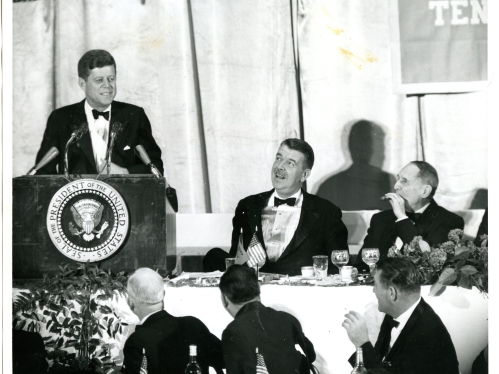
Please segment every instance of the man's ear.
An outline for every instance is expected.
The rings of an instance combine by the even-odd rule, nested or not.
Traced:
[[[224,307],[225,308],[227,308],[229,304],[228,301],[228,300],[225,295],[221,292],[221,300]]]
[[[398,291],[395,287],[391,286],[389,288],[389,297],[392,302],[394,302],[398,300]]]
[[[424,198],[428,198],[430,195],[433,189],[430,185],[424,185],[423,188],[422,197]]]
[[[300,182],[302,182],[302,183],[306,181],[306,179],[310,176],[311,172],[311,170],[309,169],[305,169],[302,174],[302,178],[301,176]]]
[[[86,92],[86,82],[83,78],[79,77],[78,80],[78,84],[81,89],[85,92]]]

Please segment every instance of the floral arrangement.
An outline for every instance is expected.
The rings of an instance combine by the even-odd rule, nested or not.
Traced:
[[[127,276],[122,272],[116,274],[100,269],[95,265],[90,265],[83,263],[75,269],[70,269],[67,265],[60,268],[60,272],[51,278],[45,274],[42,283],[30,285],[29,292],[20,292],[13,304],[14,319],[13,324],[16,329],[39,332],[43,328],[52,335],[43,338],[47,349],[47,359],[54,361],[48,373],[88,372],[95,373],[106,373],[115,366],[110,353],[111,345],[103,342],[104,336],[115,338],[127,324],[121,321],[110,306],[112,299],[120,295],[125,295],[126,289]],[[67,348],[73,348],[76,353],[68,353]]]
[[[410,244],[406,244],[401,250],[394,246],[389,249],[388,256],[391,257],[408,258],[416,265],[421,275],[423,284],[432,284],[430,295],[435,296],[447,285],[457,285],[465,288],[470,289],[474,286],[478,288],[481,292],[488,293],[488,238],[486,234],[481,236],[481,246],[476,246],[473,242],[465,240],[463,230],[459,229],[449,231],[448,240],[435,248],[431,248],[428,243],[423,240],[421,236],[416,236]]]

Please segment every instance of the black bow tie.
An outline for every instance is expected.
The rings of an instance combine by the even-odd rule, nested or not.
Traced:
[[[106,120],[109,120],[109,111],[103,112],[101,112],[95,109],[93,109],[92,112],[94,119],[97,120],[99,116],[103,116]]]
[[[375,347],[375,348],[379,353],[382,358],[386,356],[390,348],[391,332],[392,328],[397,328],[401,322],[395,321],[390,315],[386,315],[384,320],[381,326],[377,341]]]
[[[395,319],[392,318],[388,320],[389,325],[393,328],[398,328],[398,327],[400,324],[400,322],[395,320]]]
[[[407,217],[413,221],[413,222],[417,222],[422,213],[406,212]]]
[[[296,198],[281,199],[277,197],[274,197],[274,206],[277,207],[280,205],[285,204],[289,205],[290,206],[294,206],[296,201]]]

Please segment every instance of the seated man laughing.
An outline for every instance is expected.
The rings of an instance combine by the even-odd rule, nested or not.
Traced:
[[[304,141],[290,138],[282,142],[279,148],[271,170],[271,179],[274,189],[247,197],[238,203],[233,220],[232,245],[229,254],[218,247],[210,250],[203,260],[204,271],[225,270],[224,258],[235,257],[241,231],[244,248],[248,248],[255,233],[265,252],[266,262],[260,271],[273,273],[293,275],[300,274],[302,266],[312,266],[312,255],[328,255],[329,273],[337,272],[330,259],[332,250],[339,249],[348,249],[347,239],[348,235],[347,229],[341,219],[342,213],[340,209],[329,201],[308,193],[302,189],[302,185],[310,175],[314,162],[314,153],[310,145]]]

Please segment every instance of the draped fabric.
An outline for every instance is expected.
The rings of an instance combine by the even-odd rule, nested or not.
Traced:
[[[82,100],[85,96],[78,86],[77,63],[82,54],[89,49],[107,49],[117,61],[117,100],[143,106],[151,122],[155,138],[162,150],[167,181],[177,189],[180,213],[232,213],[241,197],[271,189],[270,170],[279,142],[288,137],[301,137],[310,143],[315,151],[316,163],[307,184],[308,191],[324,196],[346,210],[388,208],[379,204],[379,196],[393,186],[394,175],[409,161],[424,158],[440,172],[441,187],[435,199],[449,209],[481,208],[486,204],[487,180],[487,92],[411,97],[393,94],[388,1],[368,0],[238,0],[63,0],[41,0],[13,4],[13,176],[23,175],[33,164],[51,110]],[[476,193],[483,197],[477,205]]]

